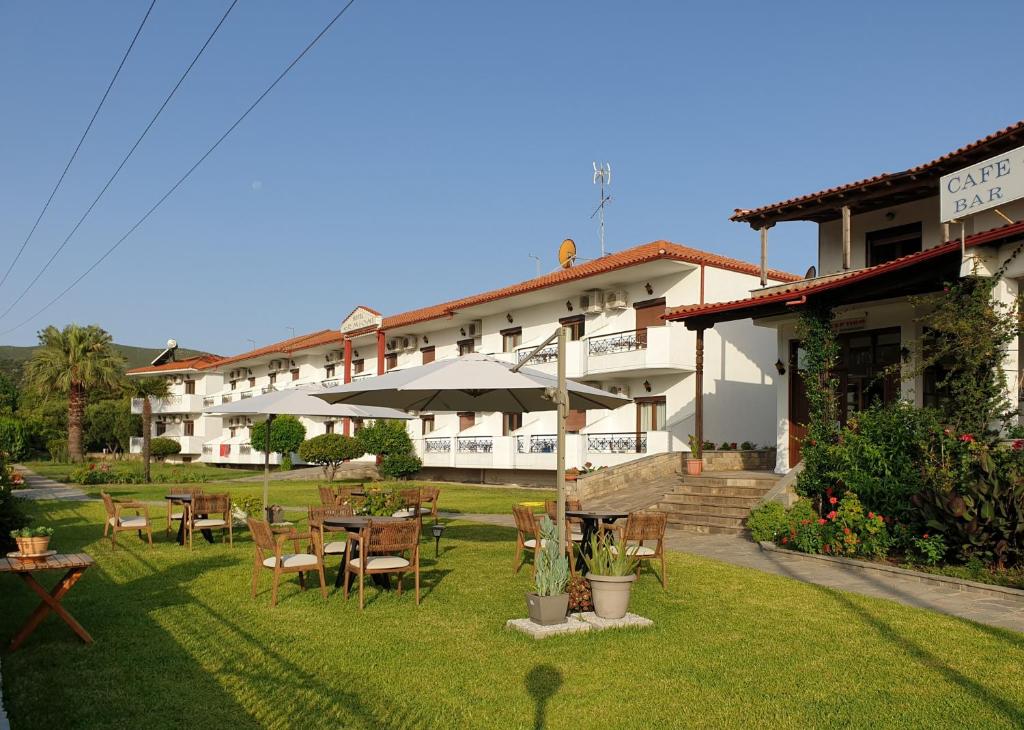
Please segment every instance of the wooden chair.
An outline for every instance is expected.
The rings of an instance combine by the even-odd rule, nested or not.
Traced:
[[[247,517],[247,522],[255,543],[255,554],[252,580],[251,597],[256,598],[259,576],[263,569],[271,569],[273,573],[271,604],[272,609],[277,604],[278,588],[281,576],[286,573],[298,573],[300,585],[305,591],[305,573],[316,571],[319,577],[321,593],[325,600],[327,596],[322,547],[320,532],[316,530],[306,533],[283,533],[275,535],[268,522]],[[286,541],[309,539],[312,547],[312,553],[284,553],[281,548]]]
[[[516,505],[512,507],[517,532],[516,539],[516,550],[514,560],[515,573],[519,572],[526,560],[526,551],[533,551],[533,576],[536,572],[537,554],[545,544],[540,533],[540,521],[530,508],[520,505]],[[573,542],[568,539],[566,545],[571,575],[575,575],[575,562],[572,548]]]
[[[621,546],[631,555],[637,559],[637,576],[639,577],[643,560],[660,560],[661,568],[661,580],[663,589],[667,589],[667,577],[664,546],[664,540],[667,523],[667,514],[660,512],[632,512],[628,515],[626,525],[614,527],[617,544],[610,548],[616,553]],[[643,543],[655,541],[654,549]]]
[[[111,542],[112,550],[116,549],[116,533],[126,531],[138,531],[140,538],[144,530],[147,534],[149,546],[152,547],[152,529],[147,505],[141,502],[133,501],[115,501],[108,493],[100,491],[107,517],[104,523],[104,529],[103,536],[106,537],[109,531]],[[122,510],[134,510],[134,516],[122,516]]]
[[[355,484],[350,487],[340,487],[336,490],[338,494],[337,501],[338,504],[346,504],[350,506],[355,510],[360,506],[365,499],[364,494],[356,495],[353,493],[358,491],[365,494],[365,489],[363,484]]]
[[[228,493],[207,495],[203,494],[193,496],[192,504],[186,505],[185,515],[186,525],[186,534],[190,550],[193,548],[193,537],[196,530],[208,530],[220,528],[222,533],[226,532],[229,545],[233,547],[233,519],[231,513],[231,501]]]
[[[421,518],[421,504],[422,496],[420,487],[401,490],[398,493],[402,506],[397,511],[393,513],[393,517],[415,517],[418,522]]]
[[[571,536],[572,542],[581,543],[583,538],[583,524],[580,518],[567,517],[568,528],[567,535]],[[548,517],[554,522],[557,520],[557,500],[545,500],[545,511]],[[580,500],[576,499],[566,499],[566,511],[572,510],[577,511],[582,510],[582,504]]]
[[[337,555],[344,556],[347,544],[347,539],[326,541],[324,525],[323,521],[325,517],[336,517],[350,516],[354,514],[352,507],[346,503],[333,506],[308,506],[308,524],[311,532],[318,532],[322,556],[325,560],[327,556]],[[339,575],[343,570],[343,561],[339,568]]]
[[[420,521],[416,520],[406,520],[399,522],[374,523],[371,519],[358,534],[347,533],[347,540],[353,545],[348,554],[353,556],[358,548],[358,556],[345,560],[344,595],[347,601],[351,577],[358,576],[360,609],[364,608],[364,580],[366,575],[398,573],[397,595],[401,595],[403,574],[413,571],[415,578],[415,603],[419,605],[420,570],[419,555]]]
[[[338,504],[339,496],[338,492],[334,487],[328,486],[318,486],[318,489],[321,505],[326,506],[334,506]]]
[[[185,509],[183,502],[167,499],[167,516],[165,532],[169,537],[172,527],[172,523],[184,519]],[[188,494],[193,497],[198,494],[205,494],[204,489],[197,487],[192,487],[188,488],[175,488],[168,490],[168,495]]]
[[[438,520],[438,500],[441,490],[436,487],[424,487],[420,489],[421,496],[420,515],[429,515],[433,518],[433,522],[436,524]]]

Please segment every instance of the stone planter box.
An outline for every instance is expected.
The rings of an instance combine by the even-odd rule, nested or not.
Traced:
[[[760,470],[774,471],[776,464],[776,449],[764,449],[762,450],[706,450],[702,453],[705,472],[722,471]]]

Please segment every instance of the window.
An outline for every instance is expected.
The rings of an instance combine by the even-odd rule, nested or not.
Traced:
[[[433,346],[421,348],[422,364],[425,365],[435,361],[435,349]]]
[[[156,436],[160,436],[164,434],[166,430],[166,424],[162,421],[157,421],[155,429],[156,433]]]
[[[364,422],[362,418],[352,418],[351,422],[353,426],[353,434],[357,433],[364,427]]]
[[[236,436],[237,428],[235,427],[230,427],[229,430],[229,434],[232,439]]]
[[[248,379],[248,383],[250,388],[254,388],[256,384],[256,378],[254,377],[249,377]]]
[[[237,386],[237,381],[233,380],[231,381],[230,382],[231,390],[235,390]]]
[[[422,435],[427,435],[433,432],[435,428],[435,420],[433,415],[422,415],[421,417]]]
[[[290,371],[291,376],[291,380],[294,381],[298,380],[300,376],[300,370],[297,368],[295,368]]]
[[[901,357],[901,337],[899,327],[880,330],[863,331],[844,334],[837,337],[839,356],[835,373],[839,382],[840,410],[840,421],[845,424],[849,416],[870,406],[874,402],[889,403],[899,397],[899,380],[898,367]],[[934,390],[925,376],[925,391]]]
[[[559,320],[559,324],[569,329],[569,340],[574,341],[582,339],[585,334],[585,319],[583,315],[564,318]]]
[[[461,356],[472,353],[475,351],[473,339],[466,339],[458,342],[458,348],[459,356]]]
[[[637,410],[637,433],[641,434],[650,431],[660,431],[665,430],[667,413],[665,396],[655,396],[643,398],[635,398]]]
[[[183,423],[183,436],[194,436],[194,421],[190,420],[184,420]]]
[[[269,376],[269,385],[272,386],[276,384],[276,373],[270,373]]]
[[[385,369],[390,370],[397,367],[397,360],[398,356],[397,353],[391,353],[385,355]]]
[[[523,421],[523,413],[503,413],[503,430],[502,435],[507,436],[518,429],[522,427]]]
[[[522,327],[501,330],[503,341],[503,352],[508,353],[515,352],[522,342]]]
[[[195,380],[185,380],[185,394],[195,394],[196,390],[196,384]]]
[[[867,265],[872,266],[890,261],[903,256],[922,250],[922,233],[921,222],[866,233]]]
[[[328,379],[334,378],[336,370],[335,365],[327,365],[325,369],[325,377]]]
[[[364,368],[364,359],[352,360],[352,370],[353,374],[359,374],[363,372]]]
[[[458,412],[459,422],[459,430],[463,431],[475,425],[475,412]]]
[[[335,423],[332,421],[326,421],[325,424],[325,434],[333,434],[335,431]]]

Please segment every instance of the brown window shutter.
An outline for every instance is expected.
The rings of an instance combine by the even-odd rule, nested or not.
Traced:
[[[422,360],[422,364],[425,365],[435,361],[435,349],[433,346],[421,348]]]
[[[586,426],[586,411],[582,410],[570,410],[566,419],[566,432],[578,433],[582,428]]]
[[[636,315],[636,329],[642,329],[654,326],[663,326],[667,323],[662,317],[666,312],[666,302],[664,298],[634,303]]]

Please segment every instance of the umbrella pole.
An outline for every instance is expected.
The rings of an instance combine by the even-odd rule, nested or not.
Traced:
[[[272,522],[269,506],[269,484],[271,437],[271,428],[275,415],[271,413],[268,417],[266,425],[264,456],[264,473],[263,496],[263,505],[266,521]]]
[[[566,380],[566,331],[565,327],[559,327],[557,341],[557,390],[558,388],[556,418],[557,424],[556,451],[557,521],[559,546],[560,554],[566,554],[566,520],[565,516],[566,500],[565,468],[566,444],[566,422],[568,406],[568,396]]]

